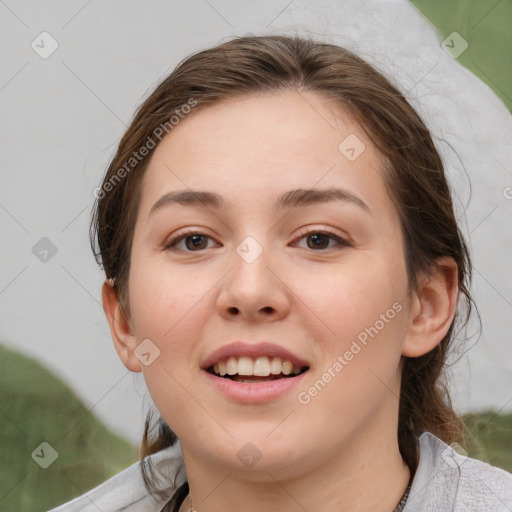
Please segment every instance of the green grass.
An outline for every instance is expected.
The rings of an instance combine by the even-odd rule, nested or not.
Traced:
[[[47,510],[85,492],[136,461],[136,448],[125,440],[109,431],[82,403],[66,385],[35,361],[0,345],[0,510],[22,512],[39,512]],[[48,442],[59,454],[54,463],[46,469],[41,468],[30,455],[43,442]]]
[[[465,414],[464,419],[468,432],[466,447],[465,448],[470,456],[484,461],[512,472],[512,413],[499,415],[490,410],[489,412],[476,414]]]
[[[457,32],[468,42],[468,48],[457,59],[460,63],[469,69],[491,88],[502,100],[508,109],[512,111],[512,67],[510,59],[512,52],[512,1],[504,0],[410,0],[436,28],[443,40],[453,32]]]
[[[66,385],[35,361],[0,345],[0,510],[22,512],[43,512],[82,494],[136,461],[136,448],[125,440],[109,431],[82,403]],[[465,416],[469,442],[466,447],[470,455],[512,472],[512,414],[499,415],[489,412]],[[33,459],[31,455],[42,442],[48,442],[58,453],[58,458],[46,469],[41,468]]]

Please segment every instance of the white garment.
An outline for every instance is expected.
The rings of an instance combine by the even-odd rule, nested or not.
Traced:
[[[404,512],[512,512],[512,474],[483,462],[459,454],[431,433],[424,433],[419,437],[420,451],[419,464],[414,478]],[[80,497],[49,512],[139,512],[159,512],[165,503],[149,496],[144,486],[139,463],[135,463],[127,469]],[[168,489],[172,492],[184,482],[186,478],[179,443],[150,457],[160,482],[169,481]],[[171,484],[176,474],[176,485]]]

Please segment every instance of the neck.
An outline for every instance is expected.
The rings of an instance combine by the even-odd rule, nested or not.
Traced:
[[[368,431],[359,431],[345,444],[332,450],[332,454],[317,467],[310,467],[308,471],[292,476],[284,470],[262,470],[248,478],[232,467],[211,466],[185,449],[183,454],[191,493],[180,508],[180,512],[195,510],[199,512],[222,512],[240,510],[256,512],[266,509],[294,512],[305,510],[314,510],[318,512],[368,512],[378,510],[385,512],[393,512],[409,484],[410,472],[399,452],[395,425],[391,422],[391,427],[380,431],[371,425]],[[381,417],[377,423],[383,424]]]

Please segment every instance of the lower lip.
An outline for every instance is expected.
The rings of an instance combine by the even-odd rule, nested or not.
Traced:
[[[203,371],[208,380],[224,395],[237,402],[251,404],[269,402],[277,399],[290,391],[302,381],[307,371],[294,377],[284,378],[277,379],[273,381],[246,383],[234,381],[226,378],[216,376],[203,369]]]

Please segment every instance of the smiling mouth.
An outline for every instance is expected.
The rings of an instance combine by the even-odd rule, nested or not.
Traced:
[[[252,383],[273,381],[285,378],[293,378],[303,373],[310,368],[306,366],[295,366],[291,361],[282,359],[278,357],[259,357],[255,359],[246,356],[238,357],[231,357],[223,359],[206,369],[213,375],[238,382],[245,383]]]

